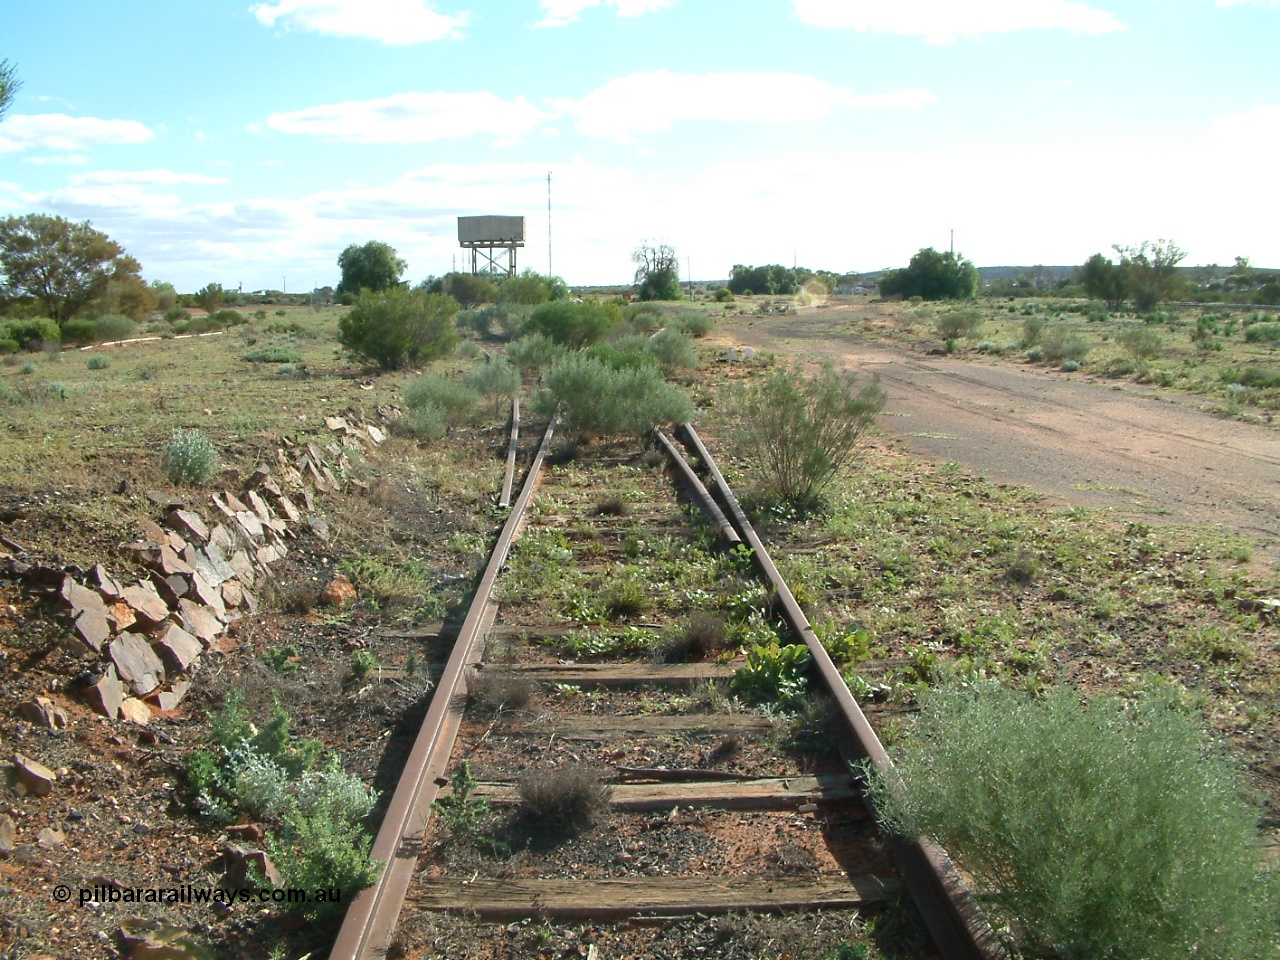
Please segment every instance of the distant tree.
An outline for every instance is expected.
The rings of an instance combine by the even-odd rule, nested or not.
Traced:
[[[407,265],[390,245],[376,241],[370,241],[362,245],[350,244],[340,255],[337,262],[342,272],[342,278],[336,290],[339,296],[345,293],[356,294],[363,290],[376,291],[387,290],[398,285]]]
[[[1104,300],[1112,310],[1119,308],[1128,297],[1128,285],[1125,271],[1101,253],[1096,253],[1088,259],[1078,271],[1078,280],[1084,288],[1086,295],[1092,298]]]
[[[1120,268],[1124,274],[1129,294],[1138,310],[1148,311],[1154,308],[1161,300],[1175,300],[1184,285],[1177,271],[1177,266],[1186,256],[1186,252],[1180,249],[1173,241],[1161,239],[1156,241],[1145,241],[1137,247],[1114,246],[1121,259]]]
[[[339,341],[352,356],[377,364],[383,370],[398,369],[408,364],[425,363],[446,355],[454,349],[458,340],[454,319],[458,309],[457,301],[443,294],[397,287],[381,291],[366,291],[360,294],[353,309],[339,320]]]
[[[679,281],[678,259],[674,248],[667,244],[643,244],[633,252],[632,258],[636,266],[634,282],[640,300],[677,300],[683,297]]]
[[[911,260],[907,268],[887,271],[878,283],[882,295],[900,295],[906,298],[918,296],[925,300],[958,299],[969,299],[976,296],[979,279],[978,271],[971,262],[950,252],[944,254],[930,247],[921,249]]]
[[[140,265],[135,258],[125,255],[118,259],[117,266],[99,296],[90,304],[89,311],[93,316],[113,315],[123,315],[139,322],[143,321],[157,308],[158,298],[157,291],[146,284],[140,275]]]
[[[220,283],[209,283],[194,294],[193,299],[195,304],[212,315],[221,305],[225,297],[225,292]]]
[[[106,294],[111,284],[141,283],[139,262],[125,253],[123,248],[103,233],[92,228],[90,222],[77,223],[53,216],[30,214],[0,220],[0,272],[3,276],[2,292],[7,299],[31,299],[39,303],[45,314],[60,324],[73,317]]]
[[[173,284],[163,281],[153,281],[151,286],[156,295],[156,304],[155,309],[166,312],[176,306],[178,297],[176,290]]]
[[[737,264],[732,269],[727,287],[732,293],[740,295],[747,293],[777,295],[792,295],[798,290],[798,280],[797,271],[778,264],[755,266],[748,266]]]
[[[16,75],[16,65],[11,65],[7,60],[0,60],[0,121],[4,118],[8,111],[17,92],[23,85]]]

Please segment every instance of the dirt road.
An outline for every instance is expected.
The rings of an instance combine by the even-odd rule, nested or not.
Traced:
[[[1280,556],[1280,429],[1238,422],[1200,409],[1206,398],[1143,390],[1025,364],[923,355],[890,344],[865,342],[857,332],[842,332],[815,311],[771,319],[729,318],[716,332],[728,341],[808,360],[828,359],[860,373],[878,373],[889,398],[882,426],[913,450],[937,461],[954,461],[993,480],[1023,484],[1078,505],[1114,508],[1116,515],[1154,523],[1219,525],[1224,531],[1259,537],[1261,549],[1273,559]]]

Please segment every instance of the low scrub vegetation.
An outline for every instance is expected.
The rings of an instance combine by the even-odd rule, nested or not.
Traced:
[[[859,437],[885,405],[885,395],[877,381],[860,382],[856,376],[827,366],[820,375],[808,379],[792,368],[777,367],[748,387],[741,399],[740,441],[760,466],[768,491],[785,503],[803,511],[816,508],[827,486],[854,455]]]
[[[572,348],[580,348],[599,342],[617,325],[616,310],[612,313],[602,305],[588,302],[578,303],[560,300],[542,304],[536,307],[520,330],[522,334],[540,333],[557,343]]]
[[[928,698],[912,737],[897,749],[898,781],[872,780],[876,807],[897,832],[937,838],[1007,911],[1028,948],[1063,958],[1178,960],[1191,956],[1237,960],[1274,956],[1274,938],[1280,913],[1280,875],[1259,869],[1258,810],[1246,800],[1236,769],[1207,746],[1194,720],[1170,707],[1150,705],[1137,708],[1104,697],[1082,705],[1073,689],[1059,688],[1038,699],[996,686],[938,692]]]
[[[458,309],[457,302],[445,295],[396,288],[375,293],[363,293],[357,298],[356,307],[339,319],[339,342],[355,358],[372,363],[385,370],[399,369],[409,364],[425,363],[446,356],[454,350],[458,339],[453,319]]]
[[[656,364],[617,369],[600,357],[586,354],[572,354],[557,362],[545,375],[546,391],[539,404],[545,416],[559,408],[565,428],[568,432],[645,437],[655,424],[685,422],[693,416],[693,409],[689,400],[679,389],[665,382]]]
[[[220,468],[220,459],[216,447],[200,429],[176,428],[164,448],[161,458],[161,468],[173,483],[196,486],[206,483],[216,476]]]
[[[519,815],[526,823],[562,833],[575,833],[590,827],[607,811],[612,791],[602,780],[598,771],[584,766],[574,764],[530,770],[521,776],[517,783],[520,800]]]

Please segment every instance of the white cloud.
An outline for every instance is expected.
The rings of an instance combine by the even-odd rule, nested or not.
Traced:
[[[25,163],[36,165],[85,165],[88,161],[87,155],[79,154],[67,154],[65,155],[37,155],[23,158]]]
[[[1276,7],[1280,6],[1280,0],[1215,0],[1215,5],[1220,7],[1243,6]]]
[[[888,33],[922,37],[931,43],[949,43],[957,38],[990,33],[1007,33],[1028,30],[1062,30],[1072,33],[1100,34],[1126,29],[1125,25],[1111,14],[1075,0],[793,0],[794,14],[802,23],[817,27],[854,29],[861,32]]]
[[[110,120],[91,117],[74,117],[60,113],[9,116],[0,127],[0,153],[18,152],[30,149],[41,149],[55,151],[78,151],[97,144],[138,144],[152,140],[155,134],[141,122],[133,120]]]
[[[536,23],[535,27],[553,27],[564,26],[576,22],[583,10],[599,6],[603,6],[615,8],[619,17],[636,17],[644,14],[658,12],[674,5],[675,0],[541,0],[541,6],[545,13],[543,19]]]
[[[182,173],[160,169],[139,171],[98,171],[70,176],[69,181],[75,185],[114,185],[167,186],[183,184],[212,185],[228,184],[231,180],[192,173]]]
[[[470,15],[464,11],[452,16],[439,13],[423,0],[279,0],[279,2],[254,4],[250,9],[259,22],[269,27],[277,24],[334,36],[373,39],[387,45],[409,45],[446,39],[459,39]]]
[[[573,116],[576,129],[584,135],[629,143],[636,135],[669,129],[680,121],[720,120],[730,122],[806,123],[826,118],[837,106],[858,109],[918,109],[938,99],[930,92],[919,88],[883,94],[862,94],[801,74],[734,72],[701,75],[677,74],[663,70],[649,73],[636,73],[611,80],[579,100],[561,99],[554,102],[557,113]]]
[[[266,122],[267,127],[280,132],[316,136],[332,140],[382,144],[395,143],[401,144],[465,138],[478,134],[493,134],[502,143],[514,142],[536,127],[543,118],[542,113],[521,97],[508,101],[488,92],[452,93],[435,92],[400,94],[380,99],[323,105],[270,116]]]

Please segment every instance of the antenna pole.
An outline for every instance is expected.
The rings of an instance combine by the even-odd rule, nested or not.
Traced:
[[[547,227],[548,231],[548,277],[553,276],[552,265],[552,244],[551,221],[551,185],[552,173],[548,170],[547,177],[547,199],[548,221]]]

